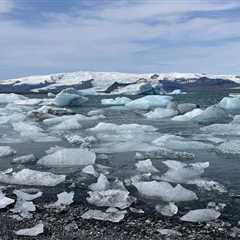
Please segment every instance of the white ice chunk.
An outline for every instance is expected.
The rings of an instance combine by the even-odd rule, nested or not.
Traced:
[[[203,124],[220,123],[223,122],[229,119],[229,115],[227,114],[225,110],[218,106],[214,105],[212,106],[211,106],[206,109],[200,114],[191,119],[193,120],[193,121],[198,123]]]
[[[24,100],[28,99],[22,95],[18,95],[13,93],[9,94],[0,94],[0,104],[4,104],[11,103],[15,101]]]
[[[67,119],[56,125],[52,127],[51,126],[51,130],[62,131],[73,130],[80,129],[82,126],[81,125],[76,118],[71,118],[73,119]]]
[[[12,163],[21,164],[31,163],[35,163],[37,160],[37,159],[34,154],[28,154],[30,155],[25,155],[17,157],[12,160]]]
[[[101,100],[101,104],[106,105],[124,105],[132,101],[132,100],[126,97],[117,97],[114,99],[103,99]]]
[[[54,100],[56,105],[61,107],[68,106],[78,106],[88,101],[88,98],[81,96],[81,94],[76,90],[72,88],[68,88],[63,90],[58,94],[57,94]]]
[[[130,196],[129,197],[129,192],[124,190],[114,189],[111,190],[101,191],[88,192],[89,196],[87,199],[87,201],[91,204],[101,207],[116,207],[122,209],[124,209],[130,206],[135,200],[136,199]]]
[[[108,189],[109,189],[110,185],[110,183],[105,175],[101,174],[100,175],[97,180],[97,183],[94,183],[89,186],[89,190],[90,189],[93,191],[104,191]]]
[[[32,218],[32,212],[35,212],[36,211],[36,207],[32,201],[27,201],[23,199],[19,198],[18,198],[14,207],[14,209],[11,209],[12,212],[17,213],[23,218]]]
[[[57,175],[50,172],[44,172],[28,169],[23,169],[17,172],[13,172],[12,174],[1,173],[0,171],[0,182],[2,182],[8,184],[30,185],[49,186],[55,186],[64,181],[65,181],[65,175]]]
[[[193,110],[182,115],[176,116],[172,118],[172,120],[177,121],[189,121],[195,117],[199,115],[204,111],[199,108],[196,109],[193,109]]]
[[[8,146],[0,146],[0,158],[3,157],[5,157],[13,155],[17,152],[10,147]]]
[[[176,214],[177,214],[178,210],[178,207],[174,204],[176,203],[171,202],[170,203],[163,205],[158,205],[155,207],[156,211],[160,213],[164,216],[172,217],[173,216]]]
[[[231,140],[227,141],[221,144],[217,147],[221,152],[231,154],[240,154],[240,140]]]
[[[219,103],[218,105],[222,108],[223,108],[228,111],[233,112],[240,111],[240,97],[224,97]]]
[[[52,208],[58,208],[63,209],[67,206],[71,205],[74,201],[73,199],[74,197],[74,192],[63,192],[59,194],[57,194],[57,196],[58,200],[55,203],[49,204],[45,207]]]
[[[14,234],[21,236],[33,236],[31,237],[38,236],[40,233],[41,235],[44,231],[44,226],[41,222],[40,224],[38,224],[31,228],[22,229],[14,232],[16,233]]]
[[[185,138],[178,136],[166,134],[154,140],[152,143],[160,147],[165,148],[176,150],[190,149],[193,150],[209,149],[213,149],[214,147],[213,145],[209,143],[209,144],[198,141],[194,141],[186,140]]]
[[[172,187],[172,185],[166,182],[156,182],[158,181],[145,182],[141,181],[143,182],[136,182],[132,184],[138,189],[139,193],[147,197],[158,198],[159,198],[164,201],[169,202],[174,202],[189,201],[198,199],[197,195],[193,192],[185,188],[178,184],[176,187]]]
[[[104,221],[108,221],[116,223],[119,222],[124,219],[125,215],[127,212],[126,210],[122,211],[117,210],[119,209],[112,208],[110,208],[105,211],[107,212],[105,212],[98,210],[89,210],[82,215],[81,217],[84,219],[92,219]]]
[[[93,165],[89,165],[85,167],[82,169],[82,172],[87,174],[92,175],[95,177],[98,177],[98,174]]]
[[[169,118],[177,115],[178,113],[178,111],[173,109],[165,108],[157,108],[143,115],[146,117],[150,119],[160,119]]]
[[[0,209],[3,209],[9,205],[15,202],[15,200],[7,197],[6,198],[5,194],[3,194],[0,190]]]
[[[14,190],[13,193],[18,197],[16,198],[28,201],[31,201],[42,196],[43,193],[39,191],[36,191],[33,189],[27,190],[29,189],[22,189],[20,190]],[[33,192],[36,192],[34,193],[28,193],[31,192],[31,190],[34,190]]]
[[[207,222],[215,220],[221,215],[221,213],[215,210],[211,209],[198,209],[196,210],[192,210],[190,211],[182,217],[181,218],[182,221],[193,222]]]
[[[54,166],[58,167],[65,166],[71,166],[86,165],[90,165],[95,163],[96,156],[95,153],[86,149],[74,148],[63,148],[51,154],[47,155],[40,159],[37,163],[41,165],[50,166]]]
[[[167,105],[171,102],[173,98],[170,96],[161,96],[153,95],[149,95],[132,101],[126,104],[125,106],[130,109],[147,109],[157,107],[163,108],[167,107]]]
[[[158,169],[156,169],[153,165],[151,160],[149,159],[141,161],[139,161],[139,162],[135,164],[137,168],[138,171],[141,172],[146,173],[151,172],[149,173],[159,172]]]

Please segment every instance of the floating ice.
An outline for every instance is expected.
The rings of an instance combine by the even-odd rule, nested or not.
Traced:
[[[204,172],[205,169],[209,167],[209,162],[202,162],[190,164],[188,164],[181,162],[170,160],[169,160],[162,162],[165,164],[169,167],[168,171],[162,176],[161,177],[162,180],[171,182],[180,183],[187,183],[187,182],[195,179],[200,177]]]
[[[149,173],[159,172],[158,169],[156,169],[153,165],[151,160],[149,159],[141,161],[139,161],[139,162],[135,164],[137,168],[138,171],[141,172],[146,173],[151,172]]]
[[[36,189],[22,189],[20,190],[14,190],[13,193],[18,197],[16,198],[21,199],[27,201],[31,201],[42,196],[43,193]]]
[[[159,229],[158,231],[161,235],[165,236],[174,237],[181,237],[182,235],[180,232],[172,229]]]
[[[82,172],[87,174],[92,175],[95,177],[98,177],[98,174],[93,165],[89,165],[85,167],[82,169]]]
[[[114,189],[109,189],[111,190],[101,191],[88,192],[89,196],[87,199],[87,201],[91,204],[101,207],[116,207],[122,209],[124,209],[130,206],[135,200],[136,199],[130,196],[129,197],[129,192],[124,190]]]
[[[185,188],[178,184],[176,187],[172,187],[172,185],[166,182],[156,182],[158,181],[145,182],[141,181],[143,182],[136,182],[132,184],[138,189],[139,193],[147,197],[158,198],[159,198],[164,201],[169,202],[174,202],[189,201],[198,199],[197,195],[193,192]]]
[[[163,108],[167,107],[167,105],[171,102],[173,98],[170,96],[161,96],[153,95],[149,95],[132,101],[126,104],[125,106],[130,109],[147,109],[157,107]]]
[[[226,112],[225,110],[218,106],[214,105],[212,106],[211,106],[206,109],[200,114],[192,119],[195,122],[202,124],[220,123],[225,122],[223,121],[229,120],[229,116]]]
[[[12,93],[10,94],[0,94],[0,104],[4,104],[11,103],[15,101],[24,100],[28,99],[27,98],[21,95],[17,95],[17,94]]]
[[[0,172],[0,182],[2,182],[8,184],[31,185],[48,186],[55,186],[64,181],[65,181],[65,175],[58,175],[48,172],[44,172],[28,169],[23,169],[18,172],[14,172],[11,174],[4,173]]]
[[[186,94],[184,91],[183,93],[181,89],[176,89],[170,92],[167,93],[170,95],[175,95],[182,94]]]
[[[14,207],[14,209],[11,209],[12,212],[17,213],[23,218],[32,218],[32,212],[35,212],[36,211],[36,207],[32,201],[27,201],[23,199],[19,198],[18,198]]]
[[[117,97],[114,99],[103,99],[101,100],[101,104],[106,105],[124,105],[132,101],[132,100],[126,97]]]
[[[173,109],[165,108],[157,108],[143,115],[146,117],[150,119],[160,119],[169,118],[177,115],[178,113],[178,111]]]
[[[239,136],[240,134],[240,124],[230,123],[228,124],[214,124],[207,126],[201,128],[202,131],[208,133],[217,135],[222,136],[226,135],[227,136]]]
[[[193,109],[193,110],[182,115],[176,116],[172,118],[172,120],[177,121],[189,121],[195,117],[201,114],[202,114],[203,110],[202,110],[198,108],[197,109]]]
[[[51,126],[51,130],[62,131],[73,130],[80,129],[82,126],[81,125],[76,118],[71,118],[73,119],[67,119],[56,125],[52,127]]]
[[[219,103],[218,105],[222,108],[223,108],[228,111],[233,112],[239,112],[240,110],[240,97],[224,97]]]
[[[12,160],[12,163],[21,164],[34,163],[38,160],[37,159],[34,154],[28,154],[30,155],[25,155],[17,157]]]
[[[56,105],[61,107],[68,106],[77,106],[82,104],[88,101],[88,98],[81,96],[81,94],[76,90],[72,88],[68,88],[63,90],[58,94],[57,94],[54,100]]]
[[[16,122],[23,121],[25,119],[25,115],[21,113],[7,113],[7,112],[2,116],[0,116],[0,124],[4,124]]]
[[[156,205],[155,210],[156,208],[156,211],[160,213],[164,216],[172,217],[173,216],[176,214],[177,214],[178,210],[178,207],[174,204],[176,203],[171,202],[170,203],[163,205]]]
[[[38,236],[40,233],[41,235],[44,231],[44,226],[41,222],[40,224],[38,224],[31,228],[22,229],[14,232],[16,233],[14,234],[21,236],[33,236],[31,237]]]
[[[64,148],[59,150],[58,150],[51,154],[47,155],[40,159],[37,163],[41,165],[50,166],[54,166],[58,167],[65,166],[71,166],[86,165],[90,165],[95,163],[96,156],[95,153],[86,149],[74,148]]]
[[[240,154],[240,140],[231,140],[227,141],[221,144],[217,147],[221,152],[231,154]]]
[[[119,222],[124,219],[125,215],[127,212],[126,210],[122,211],[117,210],[119,209],[113,208],[108,208],[105,212],[98,210],[89,210],[82,215],[81,217],[84,219],[92,219],[104,221],[108,221],[116,223]]]
[[[110,185],[110,183],[105,175],[101,174],[100,175],[97,180],[97,183],[92,184],[89,186],[89,190],[90,189],[93,191],[104,191],[108,189],[109,189]]]
[[[59,194],[57,194],[58,199],[55,203],[49,204],[45,207],[52,208],[58,208],[63,209],[67,206],[72,204],[74,202],[73,200],[74,196],[74,192],[63,192]]]
[[[178,103],[177,108],[180,114],[186,114],[184,113],[190,112],[199,106],[195,105],[197,104],[189,103],[181,103],[183,104],[179,104]]]
[[[207,222],[215,220],[221,215],[221,213],[215,210],[211,209],[198,209],[196,210],[192,210],[187,213],[187,214],[180,218],[182,221],[193,222]]]
[[[164,135],[154,140],[152,143],[158,146],[163,148],[167,148],[176,150],[189,149],[197,150],[206,149],[212,149],[215,147],[211,144],[204,143],[197,141],[191,141],[187,140],[184,138],[179,136],[167,134]]]
[[[8,146],[0,146],[0,159],[2,157],[6,157],[12,155],[13,155],[17,152],[10,147]]]
[[[0,209],[3,209],[9,205],[15,202],[15,200],[7,197],[6,198],[5,194],[3,194],[0,190]]]

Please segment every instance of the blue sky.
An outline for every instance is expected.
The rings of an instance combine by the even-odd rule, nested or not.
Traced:
[[[240,53],[240,0],[234,0],[111,0],[0,0],[0,79],[4,79],[30,75],[83,70],[92,71],[152,72],[197,72],[227,74],[231,73],[240,74],[240,63],[239,59]]]

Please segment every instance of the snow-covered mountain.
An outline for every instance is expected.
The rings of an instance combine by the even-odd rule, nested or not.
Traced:
[[[130,88],[132,89],[148,84],[156,86],[156,84],[164,84],[172,89],[177,88],[183,88],[188,85],[195,86],[195,88],[198,84],[215,85],[221,84],[234,85],[240,84],[240,76],[234,75],[216,75],[192,73],[157,73],[136,74],[130,73],[108,72],[94,72],[78,71],[80,72],[65,73],[61,73],[37,76],[32,76],[14,79],[2,80],[0,82],[0,92],[32,92],[30,91],[38,92],[59,91],[67,87],[74,87],[80,89],[84,89],[93,88],[97,91],[104,91],[109,90],[108,93],[116,91],[118,92],[120,87],[122,89],[127,86],[132,85]],[[121,90],[120,93],[125,92]]]

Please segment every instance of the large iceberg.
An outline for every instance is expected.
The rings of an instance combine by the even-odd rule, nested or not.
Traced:
[[[170,96],[161,96],[153,95],[149,95],[132,101],[126,104],[125,106],[130,109],[147,109],[145,110],[152,108],[158,107],[163,108],[167,107],[170,102],[171,104],[171,102],[173,98]]]
[[[41,158],[37,163],[41,165],[50,166],[60,167],[65,166],[72,166],[85,165],[94,164],[95,162],[96,156],[94,152],[86,149],[76,148],[63,148]]]
[[[56,105],[61,107],[68,106],[73,106],[80,105],[88,101],[88,98],[87,98],[83,96],[76,90],[72,88],[68,88],[63,90],[58,94],[57,94],[54,100],[54,101]]]
[[[219,103],[218,105],[222,108],[230,112],[239,112],[240,110],[240,97],[224,97]]]
[[[164,182],[159,182],[155,181],[147,182],[139,181],[141,182],[136,182],[132,184],[136,187],[140,194],[147,197],[155,198],[159,198],[164,201],[167,202],[175,202],[190,201],[198,199],[197,195],[192,191],[185,188],[178,184],[175,188],[170,183]]]

